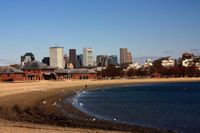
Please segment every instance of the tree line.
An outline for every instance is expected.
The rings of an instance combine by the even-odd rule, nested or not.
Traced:
[[[163,67],[159,61],[154,61],[153,64],[153,66],[149,67],[146,68],[142,67],[138,69],[131,69],[127,70],[127,65],[123,65],[119,67],[117,67],[114,65],[108,65],[105,70],[104,68],[103,70],[98,72],[98,77],[101,78],[120,78],[124,77],[129,78],[134,78],[153,77],[200,77],[200,71],[197,67],[193,65],[194,66],[185,67],[176,63],[173,67]]]

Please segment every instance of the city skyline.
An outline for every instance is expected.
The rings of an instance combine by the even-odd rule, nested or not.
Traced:
[[[106,55],[117,55],[119,59],[119,48],[128,48],[134,57],[139,57],[143,58],[152,57],[171,56],[177,58],[184,52],[192,52],[196,54],[200,54],[200,44],[199,46],[200,38],[200,1],[196,0],[170,0],[166,1],[154,0],[150,1],[146,0],[107,0],[95,1],[89,0],[81,1],[79,0],[75,1],[55,0],[39,1],[41,0],[27,1],[10,0],[6,1],[2,1],[0,7],[0,14],[1,18],[0,25],[0,47],[0,65],[18,63],[21,55],[27,52],[31,52],[34,53],[36,60],[42,60],[42,58],[48,56],[48,47],[59,45],[65,48],[64,53],[68,53],[67,51],[74,48],[77,49],[77,54],[82,53],[82,49],[85,47],[92,47],[94,50],[94,56],[103,54]]]

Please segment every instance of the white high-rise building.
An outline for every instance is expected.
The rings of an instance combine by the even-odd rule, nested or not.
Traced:
[[[50,66],[52,67],[56,67],[60,69],[63,69],[64,67],[64,51],[63,47],[51,47],[49,48],[50,60]]]
[[[84,48],[83,51],[83,66],[87,67],[92,66],[94,65],[93,58],[93,49],[91,48]]]

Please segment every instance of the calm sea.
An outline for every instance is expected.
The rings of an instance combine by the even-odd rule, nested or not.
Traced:
[[[144,126],[148,127],[168,129],[181,131],[185,133],[200,133],[200,83],[195,82],[193,83],[172,83],[152,84],[138,85],[118,87],[108,88],[97,90],[82,92],[74,97],[71,101],[75,107],[88,114],[98,118],[112,121],[116,121],[135,125],[135,124]]]

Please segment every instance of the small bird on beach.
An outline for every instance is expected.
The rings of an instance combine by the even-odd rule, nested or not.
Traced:
[[[84,106],[82,105],[84,104],[80,103],[79,102],[80,106]]]
[[[77,90],[76,93],[79,97],[80,95],[80,94]]]
[[[46,104],[46,101],[43,101],[43,104]]]
[[[56,106],[57,102],[55,102],[51,105],[53,106]]]
[[[73,102],[78,102],[77,99],[73,99]]]

